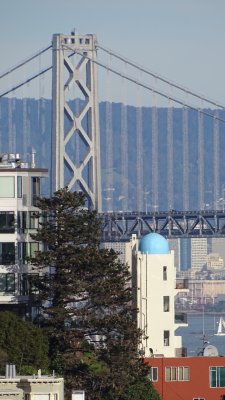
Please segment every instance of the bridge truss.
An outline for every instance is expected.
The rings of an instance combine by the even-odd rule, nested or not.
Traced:
[[[108,213],[100,213],[99,217],[102,222],[102,242],[125,241],[129,241],[132,235],[135,234],[139,237],[151,232],[156,232],[168,238],[175,238],[214,237],[225,237],[225,211],[208,210],[200,211],[172,211],[166,212],[150,212],[146,213],[142,212]]]

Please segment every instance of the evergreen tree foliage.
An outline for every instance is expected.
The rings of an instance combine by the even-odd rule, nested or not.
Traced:
[[[135,312],[132,302],[132,295],[129,268],[120,262],[115,252],[100,248],[100,223],[95,212],[85,209],[85,196],[81,193],[72,193],[65,188],[56,192],[52,198],[44,198],[39,200],[37,205],[43,218],[37,233],[33,236],[34,240],[39,241],[43,244],[43,251],[38,251],[32,262],[35,267],[42,270],[39,286],[42,303],[40,322],[48,331],[50,342],[50,352],[52,368],[64,376],[67,396],[71,398],[71,389],[81,389],[85,390],[87,400],[105,399],[109,400],[146,399],[157,399],[156,394],[147,378],[149,370],[138,354],[138,345],[141,333],[136,329]]]
[[[0,312],[0,369],[1,373],[5,373],[5,367],[6,363],[15,364],[17,373],[22,374],[37,374],[38,369],[42,369],[42,371],[47,372],[49,363],[48,356],[48,339],[42,330],[30,322],[24,321],[11,312]]]

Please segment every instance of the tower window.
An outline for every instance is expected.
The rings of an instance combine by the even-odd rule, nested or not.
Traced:
[[[163,280],[166,281],[167,279],[167,266],[163,266]]]
[[[169,330],[165,330],[164,333],[164,346],[169,346],[169,340],[170,334]]]
[[[165,312],[169,312],[169,299],[170,301],[169,296],[163,296],[163,311]]]

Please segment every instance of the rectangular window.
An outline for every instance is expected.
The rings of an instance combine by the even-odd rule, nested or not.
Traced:
[[[178,380],[181,381],[188,381],[189,379],[189,367],[178,367]]]
[[[158,381],[158,367],[151,367],[149,377],[150,380],[154,382]]]
[[[52,395],[48,394],[32,394],[32,400],[50,400],[50,396]]]
[[[165,370],[165,380],[168,381],[189,381],[190,379],[190,368],[181,366],[179,367],[172,366],[170,367],[166,367]]]
[[[25,296],[33,294],[38,293],[38,285],[39,275],[37,274],[20,274],[19,277],[19,294],[23,296]]]
[[[15,184],[14,177],[5,176],[3,177],[4,176],[0,177],[0,198],[14,198],[15,196]]]
[[[222,367],[210,367],[210,387],[225,387],[225,367],[221,366]]]
[[[202,398],[199,397],[197,398],[193,398],[193,400],[205,400],[205,398],[200,397]]]
[[[32,177],[32,205],[34,205],[35,206],[37,202],[37,198],[40,197],[40,178],[38,177]]]
[[[11,264],[15,264],[15,246],[14,242],[0,242],[0,264],[7,265]]]
[[[18,214],[18,227],[20,231],[25,232],[25,230],[32,229],[37,229],[39,224],[39,218],[36,218],[36,213],[32,211],[19,211]]]
[[[28,261],[28,258],[31,257],[35,257],[35,253],[39,250],[39,243],[37,242],[24,242],[18,244],[18,254],[20,255],[20,259],[25,265]]]
[[[169,341],[170,333],[167,329],[165,332],[164,330],[164,346],[169,346]]]
[[[163,311],[165,312],[169,312],[169,296],[163,296]]]
[[[17,179],[17,198],[22,198],[22,176],[18,176]]]
[[[163,280],[166,281],[167,279],[167,266],[163,266]]]
[[[15,291],[15,274],[11,273],[1,273],[0,276],[0,292],[3,293],[14,293]]]
[[[0,212],[0,233],[14,233],[15,229],[14,221],[15,222],[14,216],[14,212]]]

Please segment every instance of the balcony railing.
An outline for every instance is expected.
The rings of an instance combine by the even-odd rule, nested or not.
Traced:
[[[177,279],[176,282],[175,288],[178,289],[188,289],[188,279]]]
[[[187,314],[185,313],[178,313],[180,314],[175,314],[175,323],[180,324],[187,324]]]
[[[179,348],[176,348],[175,351],[175,357],[187,357],[187,348],[183,347]]]

